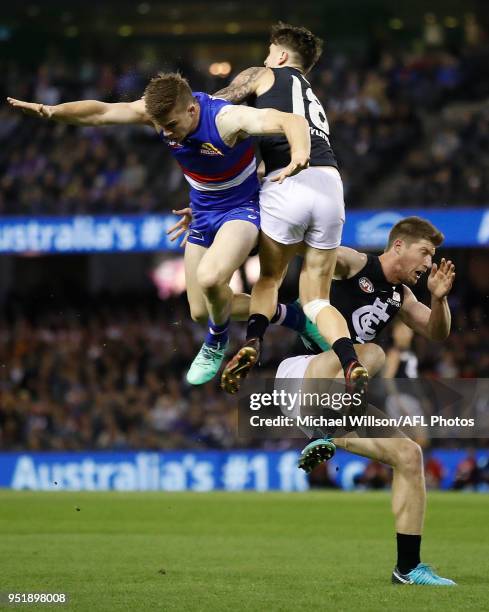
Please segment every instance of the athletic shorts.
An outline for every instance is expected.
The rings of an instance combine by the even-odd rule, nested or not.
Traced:
[[[282,184],[269,180],[281,171],[279,170],[270,173],[263,182],[260,193],[261,229],[268,236],[279,243],[287,245],[303,242],[312,247],[320,249],[333,249],[340,245],[343,226],[345,221],[345,209],[343,197],[343,186],[339,172],[333,167],[310,167],[294,176],[286,178]]]
[[[250,202],[249,204],[224,211],[200,210],[193,211],[193,218],[190,227],[188,242],[202,246],[206,248],[211,246],[219,229],[227,222],[235,220],[241,220],[250,222],[260,229],[260,210],[258,202]]]
[[[305,375],[308,366],[316,355],[302,355],[285,359],[280,364],[277,370],[276,378],[283,379],[303,379]]]
[[[311,361],[317,355],[300,355],[283,360],[277,369],[275,389],[292,394],[300,392],[323,392],[327,387],[315,387],[315,379],[309,379],[310,388],[304,381],[307,368]],[[361,427],[355,431],[361,437],[375,437],[390,438],[405,437],[404,433],[395,427],[388,426],[376,427]],[[302,431],[309,437],[322,437],[328,435],[342,437],[351,430],[345,430],[334,427],[329,430],[320,430],[301,426]],[[364,411],[367,416],[372,415],[381,419],[385,418],[389,415],[369,403]],[[301,414],[300,406],[295,405],[293,410],[281,410],[285,416],[295,418]],[[326,416],[334,418],[339,415],[332,412]],[[335,385],[342,385],[339,379]],[[318,378],[316,384],[321,382]]]

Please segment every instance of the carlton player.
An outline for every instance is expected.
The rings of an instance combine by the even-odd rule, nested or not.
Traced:
[[[303,117],[274,110],[236,106],[201,92],[192,92],[186,80],[177,73],[161,74],[150,81],[141,100],[127,103],[108,103],[90,100],[48,106],[8,98],[10,105],[30,114],[62,122],[83,125],[143,124],[154,127],[180,165],[190,186],[190,198],[194,218],[185,252],[186,287],[192,318],[200,321],[210,319],[207,336],[187,375],[188,383],[201,384],[211,379],[220,367],[228,341],[228,324],[231,316],[246,320],[249,312],[247,300],[234,299],[229,283],[231,276],[244,262],[257,241],[260,219],[258,196],[259,185],[251,135],[283,134],[291,148],[290,162],[273,179],[277,184],[307,167],[310,154],[310,137],[308,124]]]
[[[455,279],[454,264],[443,259],[439,267],[431,262],[436,249],[443,242],[443,235],[429,222],[415,216],[399,221],[391,230],[385,252],[381,256],[367,255],[345,247],[339,248],[335,274],[337,280],[332,283],[331,300],[346,318],[353,338],[359,345],[358,352],[371,377],[382,368],[385,353],[371,341],[397,316],[411,329],[431,340],[443,341],[450,332],[451,318],[447,298]],[[436,574],[431,567],[420,562],[420,550],[424,519],[426,495],[422,453],[418,445],[399,431],[394,430],[391,438],[360,438],[353,432],[342,438],[313,439],[302,451],[298,465],[308,472],[321,462],[332,457],[337,446],[354,453],[385,463],[393,467],[392,503],[397,535],[397,563],[392,575],[392,582],[401,584],[438,585],[447,586],[455,583]],[[316,355],[304,355],[286,359],[280,365],[275,376],[279,379],[332,379],[341,374],[341,364],[332,350]],[[416,284],[420,276],[431,268],[427,283],[431,295],[431,308],[418,301],[409,287]]]
[[[261,222],[260,253],[260,277],[253,289],[245,344],[227,365],[222,374],[222,386],[229,392],[236,392],[240,381],[258,360],[264,334],[276,311],[278,298],[278,291],[291,258],[295,256],[299,244],[305,244],[304,261],[301,276],[300,297],[304,312],[332,347],[339,359],[346,378],[358,391],[364,391],[368,380],[367,371],[358,361],[345,319],[330,302],[330,287],[336,260],[336,250],[340,243],[345,216],[342,183],[336,160],[329,141],[329,127],[325,111],[313,91],[306,75],[318,60],[322,51],[322,41],[305,28],[280,23],[272,28],[269,51],[263,67],[250,68],[237,76],[228,87],[215,94],[237,103],[247,99],[257,108],[270,107],[302,116],[307,120],[311,137],[310,167],[296,179],[278,186],[274,180],[289,163],[290,153],[288,143],[281,137],[265,137],[260,139],[260,150],[265,166],[265,176],[260,195]]]

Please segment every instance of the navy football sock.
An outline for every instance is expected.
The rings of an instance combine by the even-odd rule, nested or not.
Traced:
[[[229,319],[224,323],[219,325],[213,323],[209,317],[208,322],[208,331],[205,338],[205,344],[214,348],[221,348],[228,341],[228,337]]]
[[[276,314],[271,318],[271,323],[278,325],[284,326],[294,331],[301,332],[304,330],[306,318],[299,304],[295,303],[289,304],[278,304]]]

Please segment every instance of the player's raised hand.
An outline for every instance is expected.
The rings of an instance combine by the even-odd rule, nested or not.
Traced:
[[[301,171],[309,167],[309,163],[310,155],[306,153],[302,154],[297,154],[292,157],[291,161],[288,166],[283,169],[279,174],[271,178],[271,182],[277,182],[280,184],[288,177],[293,176],[297,174]]]
[[[9,97],[7,97],[7,102],[13,107],[20,110],[24,113],[28,115],[35,116],[42,118],[51,118],[51,111],[50,107],[42,104],[23,101],[19,100]]]
[[[192,209],[189,207],[187,207],[179,210],[172,210],[172,213],[176,215],[181,216],[180,220],[169,228],[166,233],[170,236],[170,241],[174,241],[178,239],[183,233],[184,237],[180,243],[180,246],[183,247],[186,245],[189,233],[189,227],[192,220]]]
[[[438,267],[436,263],[433,263],[427,283],[428,288],[433,296],[440,299],[446,297],[452,288],[455,277],[455,267],[451,260],[446,261],[443,257]]]

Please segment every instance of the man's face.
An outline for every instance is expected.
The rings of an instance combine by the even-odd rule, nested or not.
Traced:
[[[269,47],[269,53],[267,57],[264,62],[265,67],[270,68],[274,68],[282,66],[284,62],[287,58],[287,53],[284,48],[273,43],[271,43]]]
[[[197,112],[197,108],[194,102],[188,106],[183,108],[177,108],[173,110],[161,120],[156,122],[159,129],[168,140],[181,143],[186,137],[195,127]]]
[[[430,241],[423,239],[410,243],[400,239],[395,241],[394,248],[398,257],[398,261],[401,274],[401,282],[410,285],[415,285],[422,274],[430,270],[432,263],[432,259],[435,253],[435,248]]]

